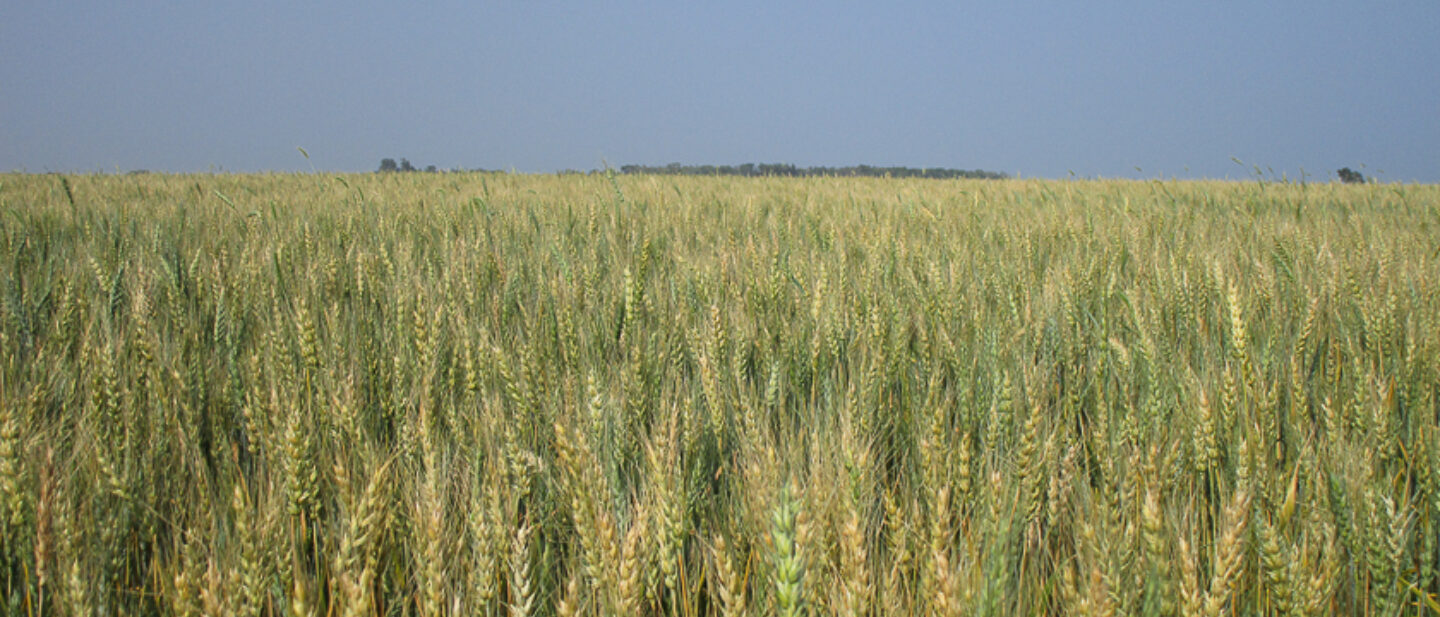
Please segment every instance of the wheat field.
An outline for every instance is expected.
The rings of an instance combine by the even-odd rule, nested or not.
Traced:
[[[1440,588],[1440,186],[1228,182],[828,179],[472,174],[14,176],[0,175],[0,530],[6,615],[462,616],[678,615],[683,617],[957,615],[1435,615]]]

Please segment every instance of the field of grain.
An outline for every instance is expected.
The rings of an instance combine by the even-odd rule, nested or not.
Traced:
[[[1249,182],[967,181],[425,174],[149,176],[0,175],[0,598],[11,615],[482,615],[877,616],[900,615],[1436,615],[1440,590],[1440,187]]]

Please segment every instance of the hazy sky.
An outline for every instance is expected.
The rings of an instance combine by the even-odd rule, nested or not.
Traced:
[[[0,5],[0,170],[55,171],[374,170],[382,157],[405,157],[418,166],[554,171],[626,164],[784,162],[802,166],[861,164],[977,168],[1027,176],[1252,177],[1252,166],[1325,180],[1344,165],[1386,181],[1440,181],[1440,1],[1376,2],[720,2],[198,2],[15,2]]]

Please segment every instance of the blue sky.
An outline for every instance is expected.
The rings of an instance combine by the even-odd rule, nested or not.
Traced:
[[[0,170],[54,171],[373,170],[382,157],[407,158],[415,164],[539,172],[626,164],[784,162],[803,166],[863,164],[987,169],[1030,177],[1253,177],[1254,165],[1296,179],[1302,169],[1319,180],[1345,165],[1386,181],[1440,181],[1440,2],[913,2],[432,2],[7,2],[0,9]]]

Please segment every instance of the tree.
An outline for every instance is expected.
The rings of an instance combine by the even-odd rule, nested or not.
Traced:
[[[1365,179],[1362,173],[1352,170],[1347,167],[1345,167],[1338,170],[1337,174],[1343,183],[1365,183]]]
[[[407,160],[409,159],[402,158],[400,162],[400,171],[407,172],[411,172],[416,171],[416,168]]]
[[[400,171],[395,160],[391,158],[384,158],[381,162],[378,171],[381,172],[393,172]]]

